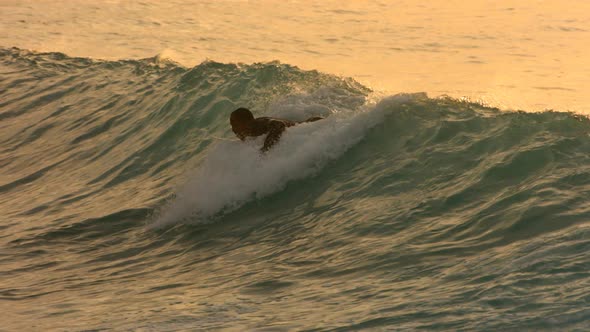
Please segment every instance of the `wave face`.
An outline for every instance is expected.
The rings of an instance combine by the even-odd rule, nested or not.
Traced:
[[[354,81],[274,62],[250,65],[207,62],[188,69],[158,57],[135,61],[103,61],[71,57],[58,53],[35,53],[14,48],[0,50],[0,206],[3,212],[0,228],[0,297],[7,304],[5,326],[9,330],[37,329],[92,330],[272,329],[281,330],[392,330],[585,330],[590,324],[590,259],[587,253],[590,248],[590,120],[575,114],[508,112],[450,98],[429,98],[423,94],[377,95]],[[301,120],[318,114],[327,118],[287,129],[280,143],[264,155],[258,153],[262,140],[237,141],[229,129],[228,115],[237,107],[250,107],[257,116],[275,116]]]

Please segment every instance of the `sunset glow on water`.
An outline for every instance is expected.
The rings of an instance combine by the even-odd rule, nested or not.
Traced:
[[[0,293],[1,331],[352,331],[585,331],[590,329],[590,208],[590,97],[586,90],[590,74],[590,3],[562,1],[171,1],[26,1],[0,0]],[[314,117],[323,119],[282,128],[276,144],[262,154],[267,133],[240,141],[229,124],[230,113],[245,106],[264,123],[296,123]]]

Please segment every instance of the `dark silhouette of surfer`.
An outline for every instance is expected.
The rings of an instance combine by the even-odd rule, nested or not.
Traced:
[[[230,123],[233,131],[237,137],[244,141],[246,137],[255,137],[267,134],[263,147],[261,149],[262,152],[266,152],[275,144],[279,141],[282,134],[286,128],[302,123],[309,122],[313,122],[324,118],[322,117],[312,117],[304,121],[299,122],[290,120],[267,117],[254,118],[254,117],[251,111],[245,108],[239,108],[232,112],[230,118]]]

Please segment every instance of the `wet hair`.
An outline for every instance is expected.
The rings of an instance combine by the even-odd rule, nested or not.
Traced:
[[[232,112],[230,116],[230,123],[241,123],[248,122],[254,120],[254,117],[251,111],[245,108],[238,108],[238,109]]]

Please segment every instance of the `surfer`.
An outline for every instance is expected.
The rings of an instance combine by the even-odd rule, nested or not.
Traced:
[[[304,121],[299,122],[290,120],[267,117],[254,118],[254,117],[251,111],[245,108],[239,108],[232,112],[230,118],[230,123],[232,127],[232,130],[240,140],[244,141],[246,137],[255,137],[267,134],[263,147],[261,149],[262,153],[268,151],[274,144],[278,142],[282,134],[286,128],[302,123],[309,122],[313,122],[324,118],[322,117],[312,117]]]

